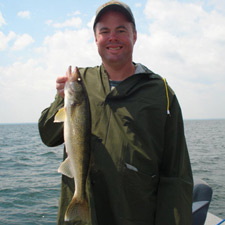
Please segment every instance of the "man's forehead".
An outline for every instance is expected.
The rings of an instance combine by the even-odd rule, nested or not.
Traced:
[[[123,25],[119,25],[113,28],[116,29],[126,29],[127,30],[128,29],[127,26]],[[104,30],[108,29],[107,30],[112,28],[107,26],[102,25],[102,27],[100,24],[99,29],[100,30]]]

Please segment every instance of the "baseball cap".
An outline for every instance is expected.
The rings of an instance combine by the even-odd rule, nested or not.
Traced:
[[[117,11],[122,13],[128,20],[129,21],[133,23],[135,28],[135,20],[132,12],[129,6],[126,4],[120,1],[114,1],[114,0],[106,3],[99,7],[96,12],[96,16],[94,22],[93,28],[95,29],[95,27],[98,22],[100,18],[105,12],[110,11]]]

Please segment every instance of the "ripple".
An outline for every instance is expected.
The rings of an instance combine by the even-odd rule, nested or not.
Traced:
[[[57,170],[62,160],[63,150],[62,145],[54,148],[49,148],[43,145],[40,139],[36,124],[15,125],[5,126],[0,125],[0,135],[1,139],[0,156],[1,163],[0,164],[1,177],[0,188],[0,200],[1,224],[14,225],[19,225],[23,224],[30,225],[51,225],[56,224],[61,177]],[[221,217],[225,217],[225,203],[224,176],[223,178],[225,156],[224,152],[225,128],[225,120],[220,121],[185,121],[185,131],[194,175],[206,181],[213,189],[213,199],[210,205],[210,211]]]

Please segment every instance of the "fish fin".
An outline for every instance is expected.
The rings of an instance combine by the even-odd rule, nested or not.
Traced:
[[[66,113],[65,112],[65,108],[64,107],[60,109],[59,109],[56,115],[55,116],[54,121],[55,123],[62,122],[65,120]]]
[[[64,219],[66,221],[72,221],[76,220],[77,221],[81,221],[85,223],[89,222],[90,218],[89,213],[89,206],[87,200],[85,199],[82,201],[77,201],[76,197],[73,197],[73,198],[70,203],[66,211]]]
[[[64,175],[68,176],[68,177],[72,178],[74,177],[71,170],[71,167],[69,158],[66,158],[61,164],[59,168],[58,167],[58,172],[63,174]]]

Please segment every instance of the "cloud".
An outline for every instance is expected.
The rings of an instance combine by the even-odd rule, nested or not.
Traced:
[[[0,85],[0,93],[2,100],[2,105],[4,106],[4,110],[1,111],[0,123],[27,122],[37,122],[38,118],[40,114],[40,105],[43,109],[46,105],[42,104],[46,98],[50,102],[55,92],[54,86],[54,82],[49,82],[48,76],[50,71],[45,69],[40,63],[39,60],[30,59],[23,63],[21,62],[16,62],[11,65],[3,67],[0,66],[0,72],[1,76]],[[53,90],[50,93],[45,90]]]
[[[79,28],[81,26],[82,22],[81,18],[77,17],[75,18],[73,18],[69,19],[62,23],[55,23],[54,22],[53,27],[58,28],[70,27]]]
[[[69,13],[68,16],[74,16],[81,15],[81,12],[77,10],[72,13]]]
[[[6,23],[2,15],[1,10],[0,12],[0,27],[6,24]]]
[[[177,94],[183,109],[186,118],[207,118],[224,117],[225,113],[225,107],[221,107],[221,102],[225,102],[224,92],[225,84],[225,65],[223,61],[225,57],[225,29],[225,15],[218,11],[214,8],[210,10],[206,9],[204,4],[189,2],[183,2],[175,0],[148,0],[145,10],[145,15],[149,24],[149,33],[139,33],[135,51],[135,58],[146,64],[149,68],[167,78],[168,81]]]
[[[225,102],[225,97],[224,93],[225,87],[225,65],[223,61],[225,57],[225,44],[224,39],[225,15],[214,8],[209,10],[199,3],[194,4],[193,1],[157,0],[150,0],[146,3],[144,20],[148,29],[144,32],[138,34],[138,39],[134,51],[134,61],[143,63],[150,69],[166,78],[170,86],[173,88],[177,95],[183,111],[184,118],[189,119],[199,118],[203,119],[212,118],[224,118],[225,112],[225,108],[222,103]],[[64,75],[69,65],[81,67],[93,66],[101,64],[93,36],[92,23],[93,19],[87,26],[81,26],[82,21],[74,22],[72,27],[68,26],[70,19],[58,24],[58,29],[52,35],[46,36],[42,44],[35,49],[32,58],[23,61],[17,60],[14,64],[0,68],[1,79],[0,82],[0,93],[2,104],[6,107],[0,118],[4,118],[1,122],[36,122],[42,110],[50,105],[53,100],[56,92],[55,87],[55,81],[58,76]],[[5,49],[10,42],[16,40],[14,46],[18,46],[16,49],[22,49],[19,46],[28,46],[24,43],[31,44],[34,40],[27,34],[29,38],[22,38],[23,35],[19,36],[12,32],[6,35],[0,32],[0,50]],[[47,21],[49,25],[54,26],[54,21]],[[25,44],[19,44],[19,39],[31,41],[20,41]],[[14,112],[19,109],[19,113]],[[67,29],[59,29],[67,27]],[[10,118],[6,121],[5,118]]]
[[[33,43],[34,43],[34,39],[29,35],[28,34],[24,34],[20,36],[19,35],[11,48],[11,50],[16,51],[21,50]]]
[[[207,0],[206,3],[207,1],[207,5],[208,5],[214,9],[221,12],[225,13],[225,1],[223,0]]]
[[[44,23],[49,26],[52,25],[53,21],[54,20],[48,20]]]
[[[83,28],[79,30],[74,30],[58,31],[54,34],[45,38],[44,43],[41,49],[41,51],[44,56],[44,60],[49,68],[55,68],[56,72],[60,70],[64,75],[65,70],[69,65],[78,66],[94,66],[98,62],[99,64],[99,59],[96,47],[93,36],[93,32],[91,28]],[[58,65],[57,70],[55,65]],[[60,64],[60,69],[59,67]]]
[[[188,73],[185,79],[187,80],[199,78],[202,78],[204,73],[204,79],[212,82],[223,77],[223,71],[225,71],[225,65],[221,62],[225,56],[225,42],[223,37],[225,37],[225,30],[223,29],[225,25],[225,15],[215,11],[206,12],[202,5],[190,3],[184,3],[173,0],[162,0],[164,1],[149,0],[146,6],[145,13],[148,19],[152,20],[149,26],[150,35],[146,37],[142,36],[148,43],[147,46],[151,46],[155,50],[157,50],[156,54],[160,55],[165,61],[162,63],[167,63],[179,66],[179,65],[184,69],[183,73]],[[217,71],[217,78],[211,75],[213,71]],[[196,72],[192,71],[195,67]],[[183,71],[179,71],[180,74]]]
[[[0,51],[4,51],[5,50],[9,47],[9,43],[13,41],[15,41],[14,42],[10,48],[11,50],[15,51],[22,50],[26,47],[34,43],[34,39],[29,35],[28,34],[18,35],[15,32],[11,31],[6,35],[2,32],[0,30]]]
[[[29,19],[31,15],[30,12],[31,11],[21,11],[16,14],[21,18]]]
[[[69,65],[81,67],[84,66],[93,66],[98,65],[100,61],[93,37],[93,32],[91,28],[83,28],[79,30],[74,30],[58,31],[51,35],[46,37],[43,43],[40,47],[35,49],[34,57],[24,62],[18,61],[11,65],[6,67],[0,67],[1,80],[0,81],[0,92],[2,104],[4,104],[5,108],[4,112],[1,112],[0,122],[36,122],[38,119],[42,110],[47,107],[53,100],[56,93],[55,85],[55,81],[58,76],[64,75]],[[19,109],[19,113],[15,113],[15,109]],[[11,118],[10,121],[6,121],[6,118]]]
[[[142,3],[138,2],[136,4],[135,2],[135,7],[138,7],[136,8],[141,7],[142,7]]]
[[[0,30],[0,51],[2,51],[6,49],[7,49],[8,45],[8,43],[12,40],[16,38],[16,34],[14,32],[10,31],[8,35],[6,35],[2,32]]]

